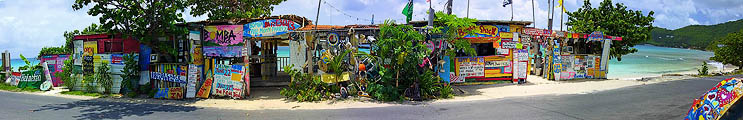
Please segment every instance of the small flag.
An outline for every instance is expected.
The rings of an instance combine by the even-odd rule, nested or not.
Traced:
[[[503,5],[504,8],[506,5],[512,4],[512,0],[504,0]]]
[[[413,4],[412,0],[410,0],[403,10],[402,13],[402,14],[406,16],[406,22],[408,22],[412,20],[413,10]]]
[[[563,4],[563,0],[558,0],[559,5],[555,7],[558,8],[562,8],[563,12],[568,12],[565,8]]]

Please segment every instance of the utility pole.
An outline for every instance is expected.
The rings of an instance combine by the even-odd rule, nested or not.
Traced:
[[[453,0],[448,0],[447,3],[446,7],[447,11],[447,14],[451,15],[452,11],[452,4]]]
[[[305,52],[306,54],[306,57],[309,58],[310,62],[308,65],[309,65],[308,69],[308,73],[312,75],[314,75],[314,64],[315,64],[314,60],[315,50],[313,49],[311,49],[312,54],[307,54],[309,52]],[[321,6],[322,0],[318,0],[318,5],[316,14],[315,25],[313,29],[313,33],[311,33],[309,34],[313,34],[317,31],[317,27],[319,19],[319,14]],[[314,38],[312,38],[313,40],[312,45],[314,46],[307,48],[313,48],[317,46],[316,42],[315,42]],[[312,35],[312,37],[319,37],[316,35]],[[311,43],[306,43],[309,44]]]
[[[560,14],[561,20],[560,21],[561,23],[560,28],[561,26],[560,31],[563,31],[563,21],[564,11],[565,13],[564,8],[564,3],[563,5],[564,1],[565,0],[560,0],[561,3],[560,4],[561,6],[559,7],[563,8],[561,10],[562,12]]]
[[[433,26],[433,21],[435,12],[434,11],[432,8],[432,2],[429,2],[429,10],[428,15],[429,13],[428,18],[428,26]]]
[[[533,26],[536,28],[535,11],[535,9],[534,5],[535,7],[534,0],[532,0],[533,15],[533,19],[532,23],[533,21]]]
[[[551,7],[553,7],[552,4],[552,0],[548,0],[548,6],[550,9],[548,11],[549,14],[548,15],[548,30],[550,30],[551,32],[553,24],[554,9]],[[552,15],[550,17],[549,13],[550,14]]]
[[[466,18],[469,18],[469,12],[470,0],[468,0],[467,5],[467,13]]]
[[[374,14],[372,14],[371,23],[371,25],[374,25]]]
[[[513,12],[514,14],[513,9],[513,3],[511,0],[511,4],[510,7],[511,5],[511,10],[512,14],[511,17],[511,21],[513,21],[513,16],[514,16]]]

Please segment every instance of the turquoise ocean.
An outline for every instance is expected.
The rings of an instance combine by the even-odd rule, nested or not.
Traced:
[[[661,47],[646,45],[638,45],[633,48],[638,48],[638,52],[622,56],[622,61],[618,61],[617,59],[612,59],[609,63],[609,72],[607,76],[609,78],[616,78],[620,79],[631,78],[636,78],[658,76],[669,73],[677,73],[691,71],[696,71],[701,66],[703,61],[708,61],[708,57],[713,57],[714,53],[705,51],[685,49]],[[290,57],[289,47],[285,46],[280,46],[278,49],[278,57]],[[11,65],[16,71],[18,67],[25,65],[25,63],[20,59],[14,56],[11,60]],[[32,64],[38,64],[39,60],[35,58],[28,58]]]
[[[615,58],[610,61],[608,68],[609,70],[607,76],[609,78],[626,79],[648,77],[671,73],[679,73],[691,71],[697,72],[695,71],[701,67],[704,61],[709,61],[710,57],[714,56],[714,52],[686,49],[661,47],[649,45],[637,45],[633,48],[638,48],[638,52],[622,56],[622,61],[619,61]]]

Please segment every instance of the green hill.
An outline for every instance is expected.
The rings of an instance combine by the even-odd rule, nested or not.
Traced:
[[[729,33],[740,31],[743,27],[743,19],[734,21],[713,25],[693,25],[687,26],[674,30],[670,30],[663,28],[654,28],[651,32],[651,39],[646,42],[649,44],[659,46],[681,48],[685,48],[698,49],[702,50],[707,48],[712,42],[722,38]]]

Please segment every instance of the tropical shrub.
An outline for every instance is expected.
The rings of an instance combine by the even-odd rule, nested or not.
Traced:
[[[123,78],[122,85],[122,89],[121,91],[127,92],[127,94],[131,93],[136,94],[136,92],[134,92],[136,88],[135,84],[131,83],[139,79],[139,66],[138,61],[135,60],[139,57],[136,56],[138,55],[132,54],[128,54],[123,56],[123,58],[125,65],[122,71],[120,72],[124,73],[120,76]]]
[[[298,70],[292,69],[293,65],[288,66],[284,67],[284,71],[290,75],[292,80],[291,81],[287,88],[283,88],[280,92],[280,94],[289,98],[294,99],[300,102],[320,101],[331,96],[329,90],[332,87],[320,81],[319,77],[310,74],[302,73]]]
[[[706,61],[703,61],[703,64],[701,69],[698,69],[698,74],[701,75],[707,75],[709,74],[708,70],[708,66]]]
[[[55,77],[59,78],[63,83],[63,85],[67,87],[69,90],[73,90],[76,86],[76,82],[74,78],[71,76],[73,73],[73,67],[72,60],[69,59],[64,61],[64,65],[62,69],[62,72],[55,73]]]
[[[107,62],[103,62],[98,68],[95,74],[95,79],[98,85],[104,89],[103,93],[111,93],[111,89],[113,85],[113,81],[110,74],[112,73],[108,72],[110,68],[109,67]]]

